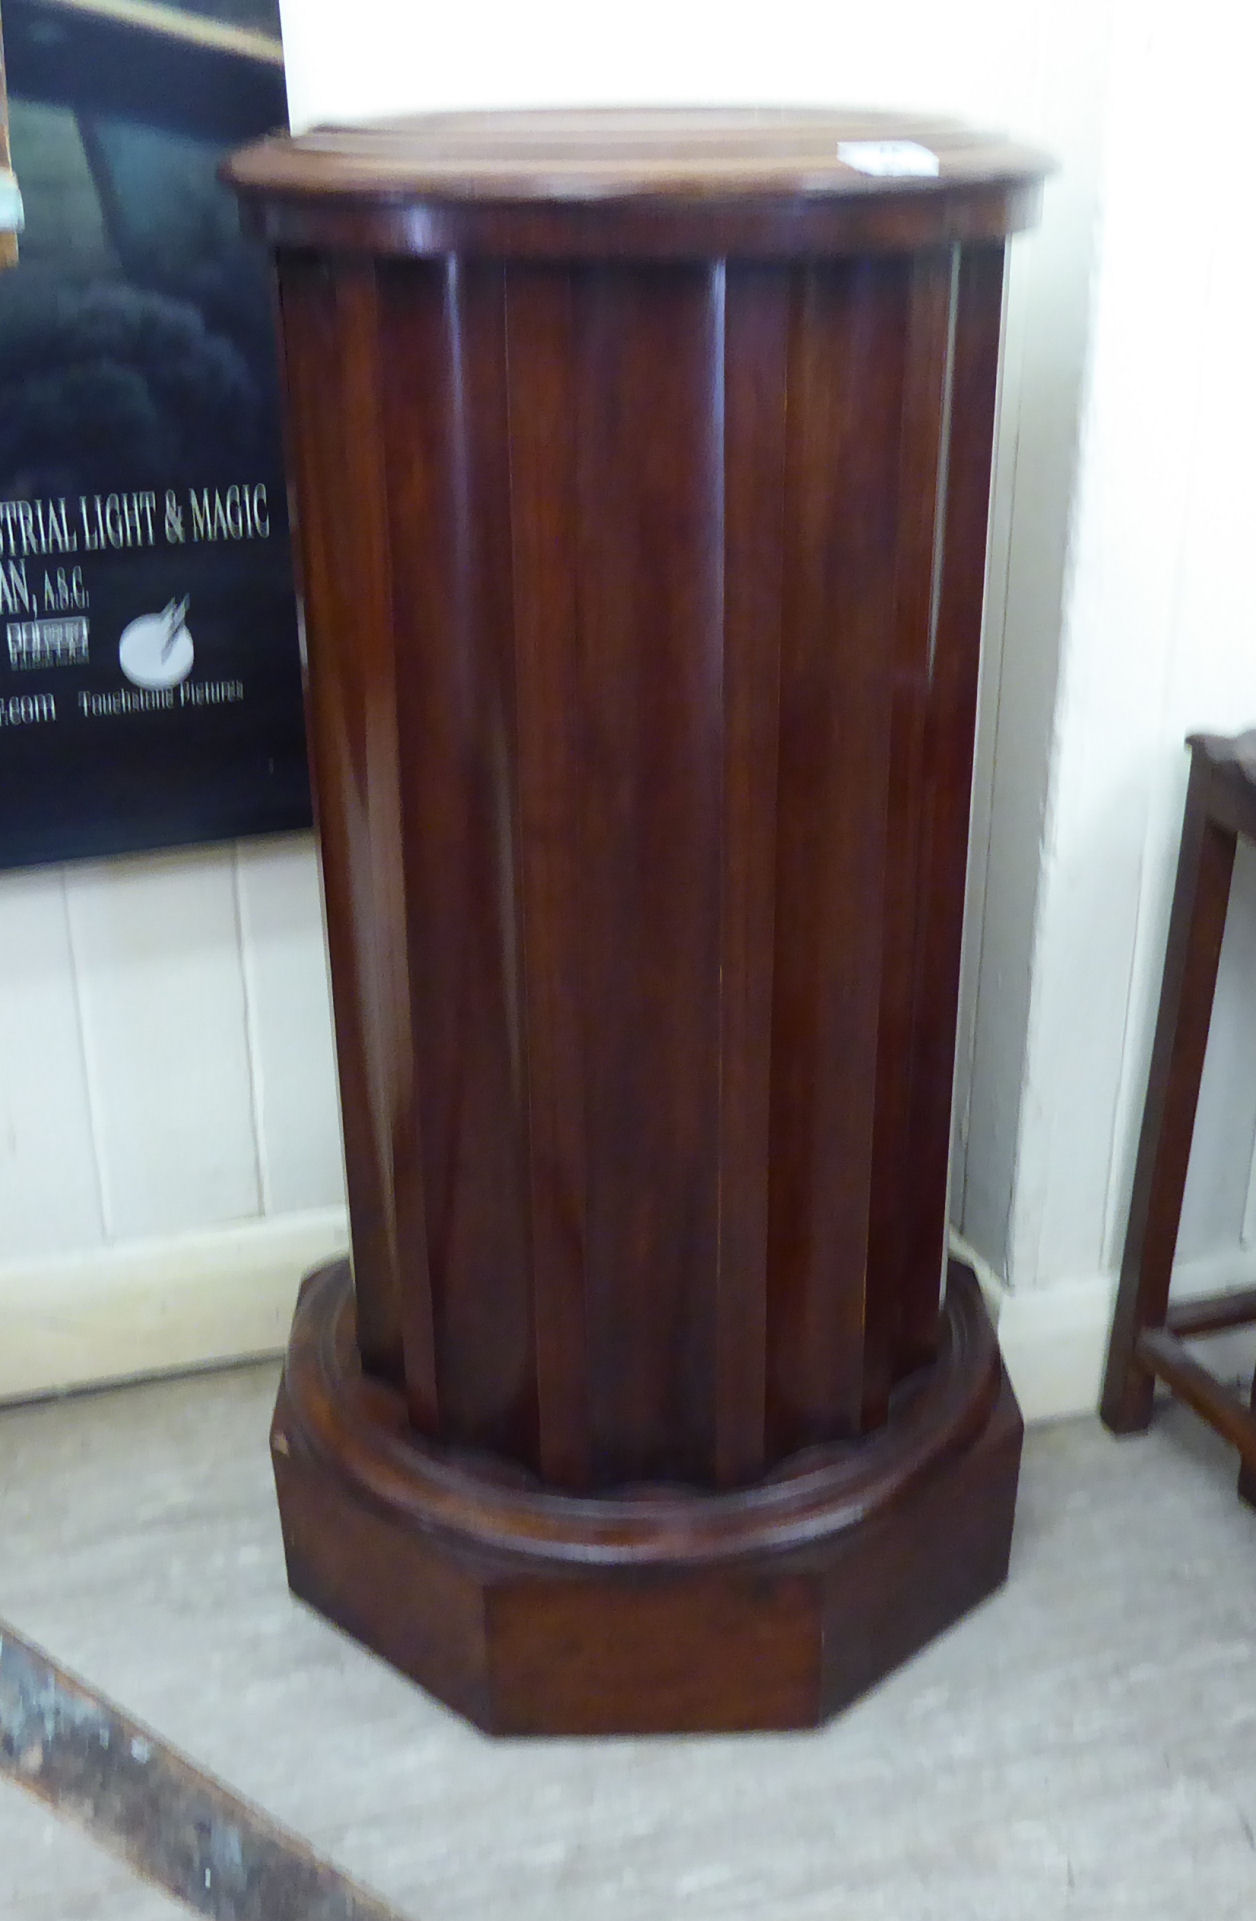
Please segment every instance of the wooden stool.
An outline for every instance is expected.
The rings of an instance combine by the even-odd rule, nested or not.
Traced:
[[[1128,1226],[1100,1413],[1109,1430],[1122,1435],[1149,1425],[1156,1376],[1240,1451],[1239,1496],[1256,1506],[1256,1381],[1250,1408],[1224,1387],[1183,1345],[1188,1338],[1256,1322],[1256,1287],[1169,1304],[1169,1292],[1237,843],[1239,833],[1256,840],[1256,729],[1230,740],[1203,734],[1189,738],[1192,760],[1162,986]]]

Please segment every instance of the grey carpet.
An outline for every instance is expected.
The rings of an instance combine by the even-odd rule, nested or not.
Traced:
[[[430,1921],[1009,1921],[1138,1916],[1140,1921],[1249,1921],[1256,1903],[1256,1519],[1234,1499],[1232,1456],[1183,1410],[1167,1409],[1147,1438],[1117,1444],[1091,1421],[1035,1430],[1028,1439],[1011,1579],[1006,1590],[821,1734],[793,1737],[494,1744],[467,1728],[286,1596],[265,1437],[276,1372],[267,1366],[0,1412],[0,1614],[403,1912]],[[151,1921],[180,1912],[6,1782],[0,1785],[0,1913],[9,1921]]]

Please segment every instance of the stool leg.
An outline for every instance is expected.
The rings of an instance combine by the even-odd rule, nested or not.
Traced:
[[[1164,1323],[1236,848],[1236,835],[1209,817],[1210,769],[1197,752],[1191,769],[1158,1016],[1126,1238],[1100,1412],[1106,1425],[1116,1434],[1144,1429],[1151,1418],[1154,1377],[1136,1361],[1135,1347],[1142,1330]]]
[[[1237,1485],[1239,1498],[1256,1509],[1256,1464],[1241,1459]],[[1254,1372],[1250,1398],[1253,1414],[1256,1414],[1256,1374]]]

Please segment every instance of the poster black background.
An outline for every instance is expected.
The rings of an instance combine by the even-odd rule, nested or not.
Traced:
[[[0,718],[0,815],[0,867],[305,828],[310,818],[268,263],[241,235],[234,203],[214,174],[221,155],[287,118],[274,0],[224,0],[146,21],[27,0],[6,0],[3,19],[14,164],[28,213],[19,266],[0,274],[0,499],[68,500],[73,527],[79,495],[154,491],[158,534],[154,546],[27,558],[28,579],[42,581],[44,569],[80,564],[90,600],[88,663],[20,668],[6,643],[11,608],[0,615]],[[133,691],[119,664],[118,642],[128,622],[186,598],[195,656],[187,688],[238,681],[243,699],[184,705],[178,686],[168,709],[90,716],[81,697]],[[190,491],[265,486],[270,520],[269,538],[170,544],[163,532],[167,492],[186,505]],[[54,695],[56,719],[23,723],[32,696]],[[223,30],[226,22],[264,29],[268,40]]]

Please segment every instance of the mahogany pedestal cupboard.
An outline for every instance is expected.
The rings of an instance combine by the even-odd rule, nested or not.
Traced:
[[[307,637],[309,700],[343,1105],[353,1258],[306,1281],[271,1439],[292,1588],[467,1717],[501,1733],[802,1727],[846,1702],[999,1584],[1006,1570],[1022,1427],[974,1281],[953,1262],[943,1294],[949,1120],[1005,236],[1034,217],[1042,168],[1035,156],[945,125],[849,114],[732,111],[443,116],[269,141],[235,158],[228,173],[276,255]]]

